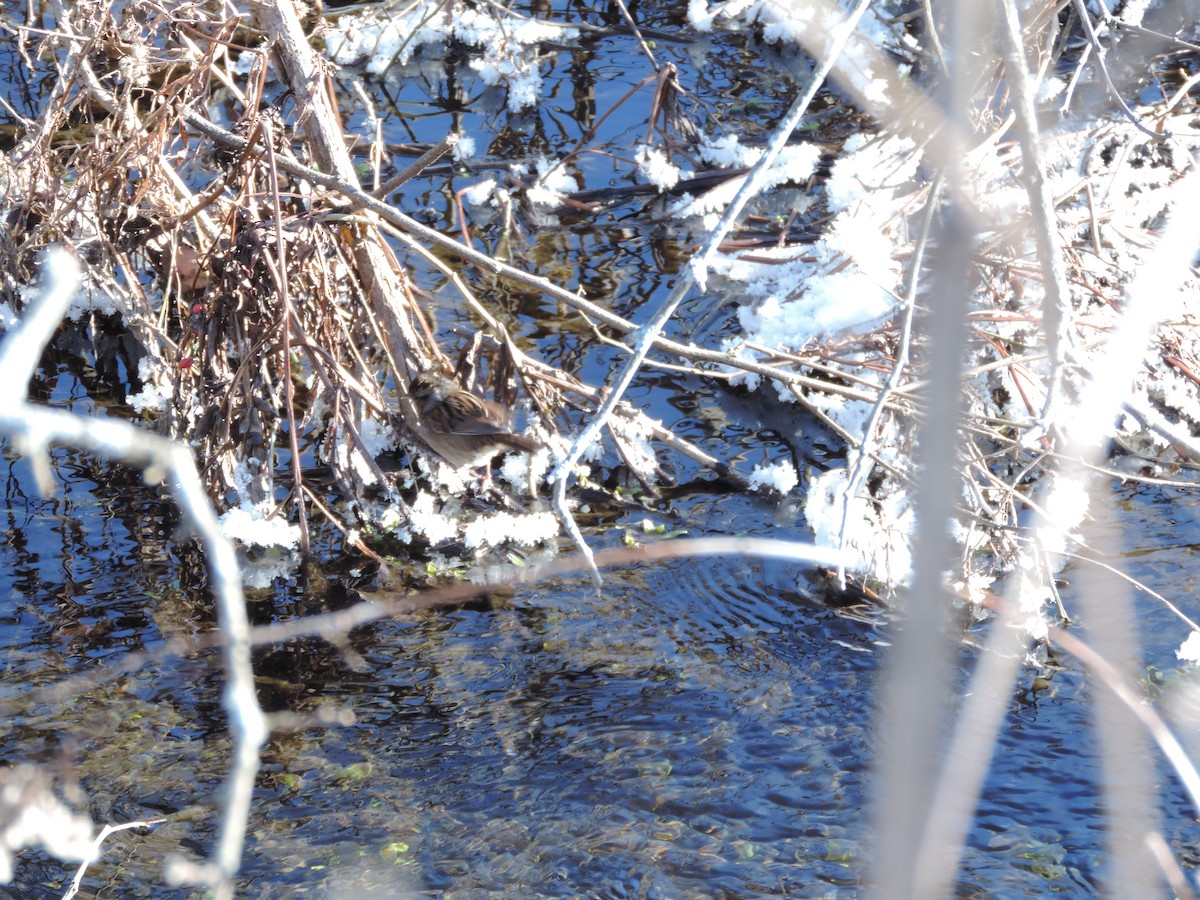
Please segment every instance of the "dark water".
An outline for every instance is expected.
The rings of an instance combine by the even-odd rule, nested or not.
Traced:
[[[345,653],[316,640],[263,648],[255,654],[262,703],[270,712],[290,712],[265,749],[242,882],[248,896],[357,896],[369,889],[382,895],[667,897],[858,896],[871,868],[870,765],[881,748],[872,740],[872,708],[885,647],[903,617],[843,617],[808,600],[804,573],[784,564],[733,559],[672,561],[610,574],[601,595],[577,580],[495,594],[468,607],[425,612],[357,629]],[[97,896],[185,896],[163,886],[161,868],[167,855],[208,852],[228,750],[218,660],[205,652],[148,661],[129,674],[111,675],[133,652],[162,650],[165,642],[212,626],[197,562],[174,542],[169,510],[125,470],[58,450],[51,459],[59,488],[51,499],[37,496],[28,462],[5,455],[7,522],[0,587],[2,759],[37,762],[78,778],[86,809],[101,823],[168,816],[152,834],[116,834],[84,884]],[[1099,893],[1105,865],[1103,819],[1089,718],[1090,679],[1068,656],[1036,691],[1028,672],[1015,693],[959,876],[959,896],[1089,895]],[[1193,494],[1168,489],[1114,488],[1128,546],[1127,570],[1170,597],[1185,593],[1200,507]],[[802,529],[780,527],[772,502],[729,494],[678,498],[670,509],[696,535],[729,531],[803,537]],[[347,602],[337,590],[318,596],[299,578],[251,601],[255,619],[285,618]],[[1184,632],[1154,601],[1140,600],[1147,660],[1176,682],[1174,651]],[[58,896],[72,869],[36,850],[20,856],[12,896]],[[1197,859],[1193,816],[1173,780],[1162,778],[1163,833],[1186,865]],[[82,672],[98,680],[55,695],[45,689]],[[975,656],[963,640],[963,673]]]

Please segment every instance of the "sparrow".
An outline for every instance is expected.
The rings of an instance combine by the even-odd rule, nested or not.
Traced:
[[[477,466],[488,462],[499,453],[514,450],[532,453],[544,447],[537,440],[511,433],[511,418],[508,410],[458,385],[455,381],[435,370],[427,370],[417,375],[411,382],[410,393],[422,418],[422,436],[431,449],[454,467]]]

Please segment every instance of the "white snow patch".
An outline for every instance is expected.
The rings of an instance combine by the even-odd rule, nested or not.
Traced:
[[[126,401],[139,415],[149,412],[162,414],[167,412],[173,395],[173,390],[159,362],[149,356],[143,356],[138,363],[138,377],[143,385],[142,390],[127,396]]]
[[[1176,657],[1183,661],[1195,663],[1200,663],[1200,631],[1192,630],[1183,643],[1176,652]]]
[[[219,519],[221,531],[226,537],[238,541],[243,544],[261,547],[275,547],[292,548],[298,545],[300,537],[299,527],[290,524],[284,516],[267,517],[275,508],[269,504],[258,506],[246,502],[241,506],[229,510]]]
[[[757,466],[748,477],[751,488],[757,490],[770,489],[786,495],[800,482],[795,468],[790,460],[781,460],[774,463]]]

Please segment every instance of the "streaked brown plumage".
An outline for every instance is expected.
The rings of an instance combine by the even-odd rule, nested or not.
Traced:
[[[532,453],[544,446],[535,440],[511,432],[511,418],[508,410],[467,390],[436,370],[427,370],[414,378],[410,386],[410,393],[422,418],[422,436],[431,449],[453,466],[458,467],[483,465],[502,452],[514,450]]]

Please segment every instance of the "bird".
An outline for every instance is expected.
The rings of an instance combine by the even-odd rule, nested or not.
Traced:
[[[497,454],[512,450],[534,453],[545,446],[532,438],[512,433],[510,413],[507,409],[464,388],[437,370],[427,370],[414,377],[410,385],[410,394],[422,419],[422,436],[429,448],[455,468],[478,466],[491,461]]]

